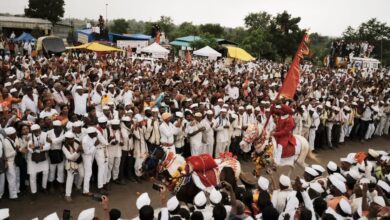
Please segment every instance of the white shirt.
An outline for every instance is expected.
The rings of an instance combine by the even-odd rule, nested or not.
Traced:
[[[190,137],[189,138],[191,147],[201,147],[202,145],[202,132],[198,132],[198,133]],[[189,126],[186,127],[185,133],[188,135],[199,130],[203,125],[196,121],[192,121]]]
[[[32,101],[28,95],[24,95],[21,102],[21,108],[22,112],[24,112],[28,109],[29,109],[33,112],[37,114],[39,113],[38,104],[38,95],[34,94],[33,95],[33,99]]]
[[[161,139],[160,140],[161,143],[172,144],[174,143],[174,135],[177,135],[179,131],[179,129],[175,127],[172,123],[167,124],[166,122],[162,122],[162,123],[159,128],[160,128]]]
[[[73,92],[74,104],[74,113],[78,115],[83,115],[87,113],[86,109],[87,109],[88,94],[86,93],[81,94],[83,95],[79,95],[76,91],[74,94]]]
[[[229,130],[228,128],[224,128],[224,126],[230,126],[230,123],[228,119],[226,118],[219,117],[216,119],[216,123],[214,126],[214,130],[217,131],[216,140],[216,142],[225,142],[229,141]]]
[[[50,111],[42,110],[44,111],[40,112],[39,117],[42,119],[46,117],[51,117],[55,114],[59,114],[58,113],[55,109],[50,109]]]
[[[83,155],[88,156],[92,156],[94,155],[96,150],[95,143],[97,139],[95,136],[95,138],[91,138],[89,135],[85,135],[82,141]]]

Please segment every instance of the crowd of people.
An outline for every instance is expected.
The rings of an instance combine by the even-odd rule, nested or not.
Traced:
[[[370,44],[366,41],[358,42],[347,42],[344,40],[337,40],[332,42],[331,49],[331,56],[334,57],[349,57],[352,52],[352,57],[370,57],[371,54],[374,49],[374,46]]]
[[[106,195],[111,183],[124,184],[143,181],[143,161],[158,147],[187,157],[207,153],[218,159],[220,153],[231,151],[242,160],[248,160],[250,154],[243,153],[239,146],[243,133],[250,124],[262,128],[269,117],[265,132],[272,134],[279,118],[271,111],[271,106],[277,102],[276,97],[288,69],[287,65],[266,60],[226,65],[223,59],[218,61],[196,60],[189,64],[179,59],[172,61],[132,61],[121,54],[69,53],[49,58],[41,56],[21,56],[9,54],[0,57],[0,126],[0,200],[7,190],[9,199],[18,201],[19,195],[30,191],[31,199],[36,200],[40,193],[53,192],[63,193],[67,202],[71,202],[73,188],[81,191],[84,196],[92,196],[91,183],[96,183],[97,192]],[[293,110],[291,114],[294,119],[294,134],[303,135],[309,142],[312,151],[319,152],[327,148],[333,149],[349,140],[368,141],[377,136],[388,135],[390,123],[390,106],[389,85],[390,73],[388,69],[365,69],[357,70],[317,68],[308,63],[302,63],[300,85],[293,100],[280,99]],[[278,213],[285,211],[284,207],[276,206]],[[295,186],[295,191],[302,191],[302,186]],[[224,185],[228,191],[236,188]],[[347,170],[340,173],[347,177]],[[281,179],[285,187],[290,185]]]

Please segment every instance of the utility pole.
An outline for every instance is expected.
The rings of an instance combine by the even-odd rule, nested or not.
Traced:
[[[108,25],[108,3],[104,4],[106,5],[106,25]]]

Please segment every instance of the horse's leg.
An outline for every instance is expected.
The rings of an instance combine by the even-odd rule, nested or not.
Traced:
[[[288,166],[289,171],[288,172],[288,177],[290,177],[290,179],[294,168],[294,166]]]

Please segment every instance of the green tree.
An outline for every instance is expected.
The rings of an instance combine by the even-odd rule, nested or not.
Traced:
[[[171,37],[172,40],[177,38],[180,37],[191,35],[199,35],[199,33],[198,26],[195,25],[191,22],[184,22],[178,26],[172,33],[170,37]]]
[[[207,34],[214,37],[219,38],[221,38],[223,36],[224,32],[224,28],[219,24],[203,24],[199,26],[199,29],[202,34]]]
[[[65,6],[64,0],[29,0],[28,6],[25,10],[25,14],[27,17],[40,18],[46,19],[50,21],[53,25],[54,24],[61,20],[61,19],[64,15],[65,10],[64,9],[64,4]]]
[[[283,62],[287,57],[295,55],[296,50],[298,45],[303,37],[304,31],[299,28],[300,17],[293,17],[285,11],[283,13],[279,14],[273,19],[271,23],[269,32],[271,37],[269,38],[277,52],[278,56],[280,56]]]
[[[267,31],[269,28],[272,20],[272,16],[266,12],[260,12],[256,13],[251,13],[244,18],[245,26],[247,29],[251,30],[255,30],[259,29],[265,31]]]
[[[210,47],[215,49],[216,50],[220,49],[218,43],[214,37],[209,34],[205,34],[204,36],[203,34],[201,40],[198,40],[191,43],[191,47],[195,49],[195,50],[198,49],[202,48],[206,46],[210,46]]]
[[[248,35],[244,38],[242,42],[243,48],[249,52],[251,54],[259,58],[275,59],[276,58],[276,54],[274,49],[273,48],[272,43],[267,40],[268,36],[268,33],[264,31],[260,30],[252,30],[254,31],[250,31]]]
[[[116,33],[122,34],[127,33],[127,31],[129,24],[125,19],[114,19],[109,27],[109,28],[111,32]]]

